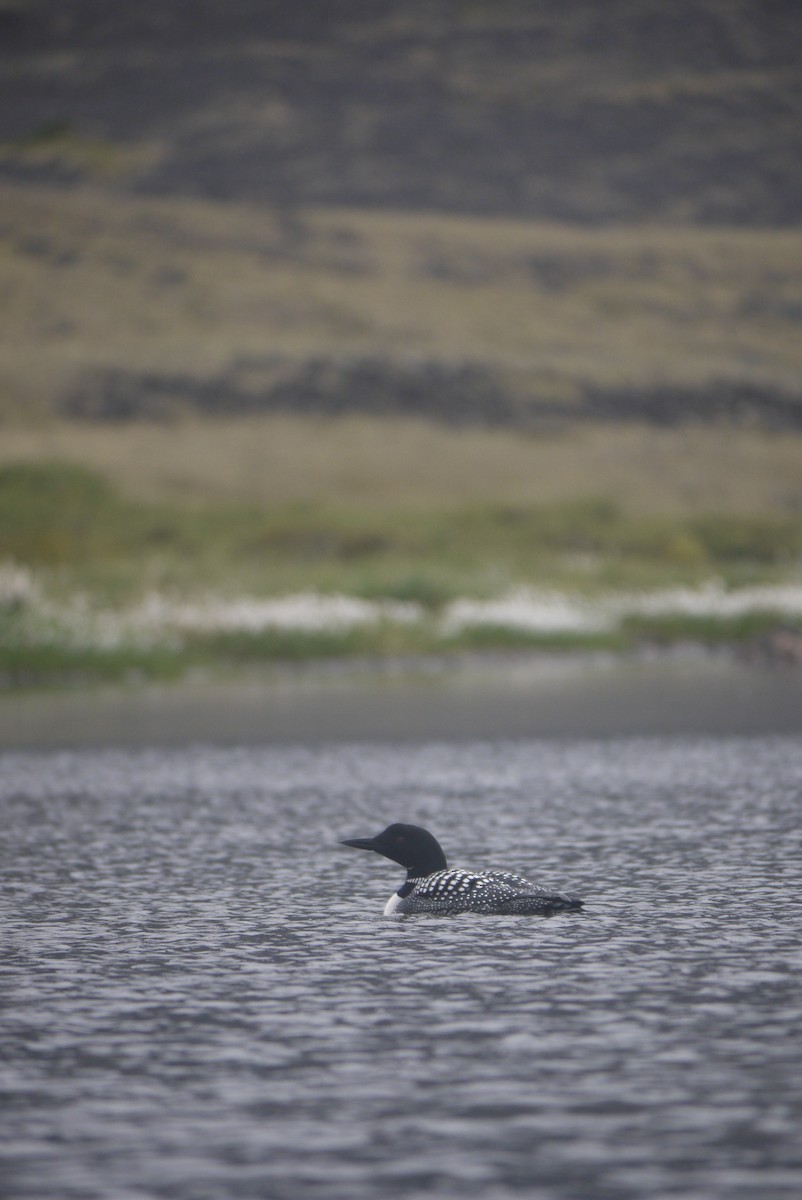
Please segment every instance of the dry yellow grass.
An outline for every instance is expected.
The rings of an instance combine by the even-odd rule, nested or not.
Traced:
[[[90,188],[57,191],[0,185],[0,316],[5,334],[0,359],[0,412],[16,417],[44,412],[72,381],[93,368],[183,373],[202,380],[242,356],[278,355],[290,359],[358,355],[486,364],[537,396],[568,399],[578,385],[639,387],[672,384],[699,387],[712,380],[747,382],[797,392],[802,374],[802,233],[797,230],[721,230],[658,227],[597,229],[432,215],[311,210],[289,220],[268,209],[190,200],[128,197]]]
[[[291,217],[253,206],[119,196],[99,189],[53,190],[0,184],[0,315],[5,333],[0,356],[0,462],[57,457],[100,469],[131,495],[183,501],[326,502],[382,506],[554,502],[578,496],[610,496],[630,512],[796,512],[802,509],[802,436],[736,428],[593,426],[534,436],[498,430],[454,430],[420,420],[275,416],[182,420],[170,425],[93,426],[52,420],[52,405],[78,379],[97,368],[210,378],[243,357],[298,360],[366,354],[394,361],[474,362],[501,373],[509,386],[568,406],[580,387],[703,386],[710,380],[746,382],[796,392],[802,379],[802,235],[798,230],[600,229],[412,214],[310,211]]]
[[[415,507],[497,503],[534,504],[591,496],[614,498],[627,513],[691,513],[705,510],[736,513],[802,512],[802,436],[728,428],[693,427],[662,429],[639,425],[582,427],[565,434],[531,436],[502,431],[452,430],[423,421],[357,418],[331,420],[276,417],[184,421],[168,426],[145,423],[118,426],[49,422],[41,426],[6,426],[0,434],[0,462],[61,459],[100,470],[131,496],[184,501],[238,501],[277,504],[317,500],[346,505]]]

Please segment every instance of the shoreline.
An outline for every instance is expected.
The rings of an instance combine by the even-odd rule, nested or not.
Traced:
[[[711,648],[685,644],[661,649],[643,647],[624,653],[604,651],[467,652],[457,657],[423,656],[284,664],[223,675],[200,672],[177,683],[145,683],[0,692],[0,750],[40,751],[113,747],[136,749],[205,743],[223,746],[372,741],[406,742],[635,736],[737,736],[802,733],[802,669],[767,659],[749,659],[734,646]]]
[[[0,563],[0,693],[151,682],[155,683],[285,673],[383,674],[493,668],[494,664],[600,656],[631,657],[723,650],[753,661],[802,668],[802,580],[796,578],[733,588],[715,577],[696,587],[679,585],[648,590],[615,589],[592,594],[550,587],[514,586],[491,598],[454,597],[434,610],[418,600],[311,591],[272,596],[201,594],[186,599],[152,590],[135,602],[119,609],[93,606],[85,593],[63,599],[51,596],[30,569]]]

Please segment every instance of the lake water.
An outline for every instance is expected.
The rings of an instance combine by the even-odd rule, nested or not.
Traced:
[[[3,955],[3,1196],[10,1199],[347,1200],[401,1197],[567,1200],[797,1200],[802,1193],[802,905],[802,740],[793,736],[707,737],[679,736],[297,744],[9,751],[0,758]],[[435,830],[455,864],[511,868],[586,897],[586,913],[553,917],[382,920],[380,911],[402,873],[389,861],[337,845],[341,837],[371,835],[392,820],[417,821]]]

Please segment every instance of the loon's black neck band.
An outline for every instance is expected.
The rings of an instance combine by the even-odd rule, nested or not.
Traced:
[[[399,897],[404,898],[410,894],[414,888],[416,880],[408,876],[407,880],[399,887],[397,893]]]

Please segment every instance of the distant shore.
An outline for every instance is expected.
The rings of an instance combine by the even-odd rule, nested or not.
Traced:
[[[350,678],[368,673],[373,677],[420,675],[420,664],[436,664],[439,676],[494,674],[499,663],[511,664],[585,661],[619,655],[623,661],[646,661],[655,651],[669,656],[685,647],[729,648],[741,661],[802,669],[802,581],[729,588],[720,580],[709,580],[702,586],[587,593],[553,588],[517,586],[488,599],[465,596],[434,606],[418,601],[310,591],[275,596],[202,594],[183,598],[153,589],[136,602],[114,607],[93,604],[84,593],[60,598],[46,592],[33,572],[8,564],[0,572],[0,691],[178,682],[183,680],[248,677],[251,672],[285,672],[306,663],[311,674],[329,674]]]
[[[406,659],[316,663],[254,671],[227,678],[197,675],[182,682],[0,694],[0,747],[3,751],[186,745],[197,742],[224,745],[366,741],[406,741],[639,736],[796,734],[802,732],[802,670],[795,666],[745,660],[730,650],[685,646],[625,654],[595,653],[484,653],[445,658],[425,656]]]

